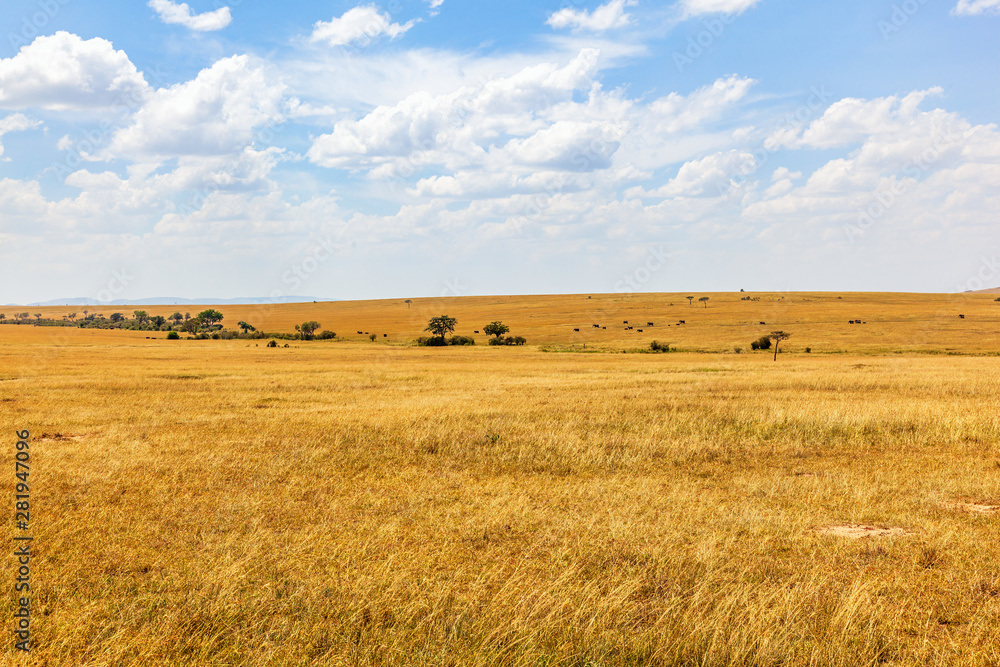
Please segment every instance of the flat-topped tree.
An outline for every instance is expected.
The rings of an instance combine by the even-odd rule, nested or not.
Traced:
[[[403,302],[407,304],[408,310],[410,307],[410,303],[411,305],[412,301],[411,299],[407,299]]]
[[[494,321],[484,327],[483,331],[485,334],[494,336],[498,339],[510,331],[509,327],[500,321]]]
[[[774,341],[775,345],[774,352],[774,358],[775,362],[778,353],[778,349],[780,341],[787,340],[793,334],[782,331],[774,331],[769,334],[769,338]]]
[[[693,304],[694,297],[692,296],[688,296],[686,297],[689,301],[689,306]]]
[[[201,322],[205,328],[210,330],[214,324],[223,320],[224,318],[223,314],[219,311],[214,309],[208,309],[199,313],[197,317]]]
[[[448,333],[453,332],[457,324],[457,319],[445,315],[441,315],[443,316],[430,318],[428,326],[424,329],[430,332],[436,336],[440,337],[443,342]]]
[[[711,298],[706,296],[704,297],[699,298],[699,302],[700,302],[704,303],[704,307],[707,308],[707,303],[709,300]]]

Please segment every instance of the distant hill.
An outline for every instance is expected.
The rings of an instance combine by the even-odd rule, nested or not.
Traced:
[[[84,297],[55,299],[43,302],[28,303],[27,306],[114,306],[137,305],[152,306],[157,305],[199,305],[203,304],[218,305],[239,305],[270,304],[305,303],[336,301],[332,299],[309,296],[283,296],[274,298],[268,297],[249,297],[225,299],[215,298],[209,298],[189,299],[177,297],[159,297],[131,300],[117,300],[104,302],[91,298]]]

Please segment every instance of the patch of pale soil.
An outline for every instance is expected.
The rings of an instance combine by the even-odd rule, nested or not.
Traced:
[[[887,528],[881,528],[858,524],[845,524],[839,525],[826,526],[816,529],[820,533],[849,538],[854,539],[869,537],[878,537],[901,536],[912,534],[911,532],[899,527]]]
[[[956,502],[950,505],[951,508],[957,510],[973,514],[984,515],[991,515],[1000,512],[1000,505],[989,505],[966,502]]]

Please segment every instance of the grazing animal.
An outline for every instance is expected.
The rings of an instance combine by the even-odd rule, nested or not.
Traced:
[[[383,337],[386,338],[387,338],[387,334],[383,333]]]
[[[623,324],[628,324],[628,321],[623,321]]]
[[[642,333],[643,331],[643,329],[638,329],[637,332]]]
[[[601,328],[604,330],[606,330],[606,326],[605,326]]]
[[[855,320],[851,320],[850,319],[849,324],[855,324]]]
[[[760,325],[764,325],[767,323],[763,321],[760,321],[759,323]]]
[[[475,330],[474,333],[479,334],[480,332],[479,330]]]
[[[685,320],[681,320],[677,323],[680,324],[686,324],[686,321]]]
[[[598,324],[593,324],[592,327],[595,328],[600,328],[600,325]]]
[[[650,327],[654,326],[654,323],[652,322],[647,322],[647,326],[651,326]]]
[[[965,319],[965,315],[964,314],[960,314],[959,316],[961,319]]]
[[[363,334],[363,332],[361,331],[357,331],[357,334]]]
[[[574,328],[574,332],[578,332],[581,330],[578,328]]]

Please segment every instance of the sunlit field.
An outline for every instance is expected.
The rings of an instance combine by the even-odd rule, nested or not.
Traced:
[[[7,544],[13,534],[15,430],[31,429],[33,650],[27,659],[5,642],[3,664],[72,665],[1000,665],[1000,307],[995,295],[693,294],[513,297],[221,307],[230,329],[242,318],[269,332],[314,318],[345,341],[281,341],[165,340],[162,334],[0,324],[0,418],[10,470],[3,503]],[[419,348],[410,344],[432,315],[456,316],[463,336],[497,319],[528,339],[526,347],[475,347]],[[750,341],[777,328],[792,333],[781,354],[749,353]],[[641,355],[655,338],[682,351]],[[58,317],[83,308],[20,309]],[[11,585],[0,606],[8,620],[15,610]],[[12,583],[16,562],[10,554],[0,564]],[[171,314],[175,307],[142,307],[153,314]]]

